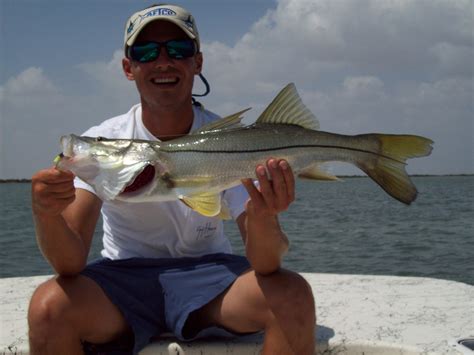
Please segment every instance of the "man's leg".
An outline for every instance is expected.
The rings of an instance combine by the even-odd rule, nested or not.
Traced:
[[[44,354],[83,354],[81,341],[87,341],[93,343],[104,343],[113,340],[130,329],[119,310],[108,298],[99,286],[89,278],[82,276],[60,277],[49,280],[38,287],[31,299],[28,314],[30,350],[31,355]]]
[[[294,354],[300,355],[313,354],[315,350],[315,329],[316,325],[314,300],[310,286],[299,274],[285,270],[281,270],[270,275],[264,276],[257,275],[252,271],[242,274],[229,289],[198,311],[192,313],[187,326],[191,327],[195,325],[202,327],[216,324],[236,332],[252,332],[261,330],[265,331],[263,354],[283,354],[287,355]]]

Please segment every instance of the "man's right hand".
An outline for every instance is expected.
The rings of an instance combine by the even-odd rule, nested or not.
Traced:
[[[53,217],[62,213],[63,210],[75,200],[75,188],[73,182],[75,176],[72,172],[59,170],[53,167],[48,169],[41,170],[34,174],[32,178],[32,207],[34,214]]]
[[[62,171],[54,168],[38,171],[32,178],[32,207],[37,241],[40,249],[45,257],[59,275],[76,275],[86,266],[87,258],[102,204],[101,200],[95,194],[83,189],[74,189],[74,174],[69,171]]]

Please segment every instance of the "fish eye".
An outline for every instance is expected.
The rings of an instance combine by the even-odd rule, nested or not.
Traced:
[[[99,136],[97,137],[96,138],[97,143],[98,142],[103,141],[104,137]]]

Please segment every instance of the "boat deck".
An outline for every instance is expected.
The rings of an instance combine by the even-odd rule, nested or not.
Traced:
[[[378,354],[474,354],[474,352],[455,344],[458,338],[474,338],[474,286],[452,281],[424,278],[406,277],[302,273],[311,285],[316,299],[318,323],[317,336],[318,344],[314,354]],[[0,340],[0,354],[29,354],[28,348],[26,315],[29,299],[36,286],[51,276],[0,279],[0,313],[1,317]],[[139,354],[143,355],[246,354],[260,354],[263,336],[255,335],[227,341],[216,339],[187,343],[179,342],[172,338],[166,338],[150,345]]]

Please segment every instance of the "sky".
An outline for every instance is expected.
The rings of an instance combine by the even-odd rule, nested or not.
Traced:
[[[247,107],[254,108],[246,114],[246,122],[254,121],[278,92],[289,82],[294,82],[304,102],[319,119],[322,130],[342,134],[356,134],[374,132],[396,134],[416,134],[431,138],[435,142],[432,156],[409,161],[407,169],[410,174],[474,174],[473,0],[238,0],[196,0],[176,2],[193,13],[200,33],[204,58],[204,74],[211,86],[211,93],[200,100],[207,109],[224,116]],[[123,38],[126,19],[133,13],[154,3],[140,0],[41,0],[0,0],[0,178],[30,178],[35,171],[51,166],[52,159],[59,153],[59,137],[71,133],[79,134],[108,118],[127,112],[139,99],[134,83],[125,79],[121,69]],[[342,164],[333,164],[328,169],[336,174],[358,174],[359,170]],[[196,79],[195,93],[203,92],[203,85]]]

